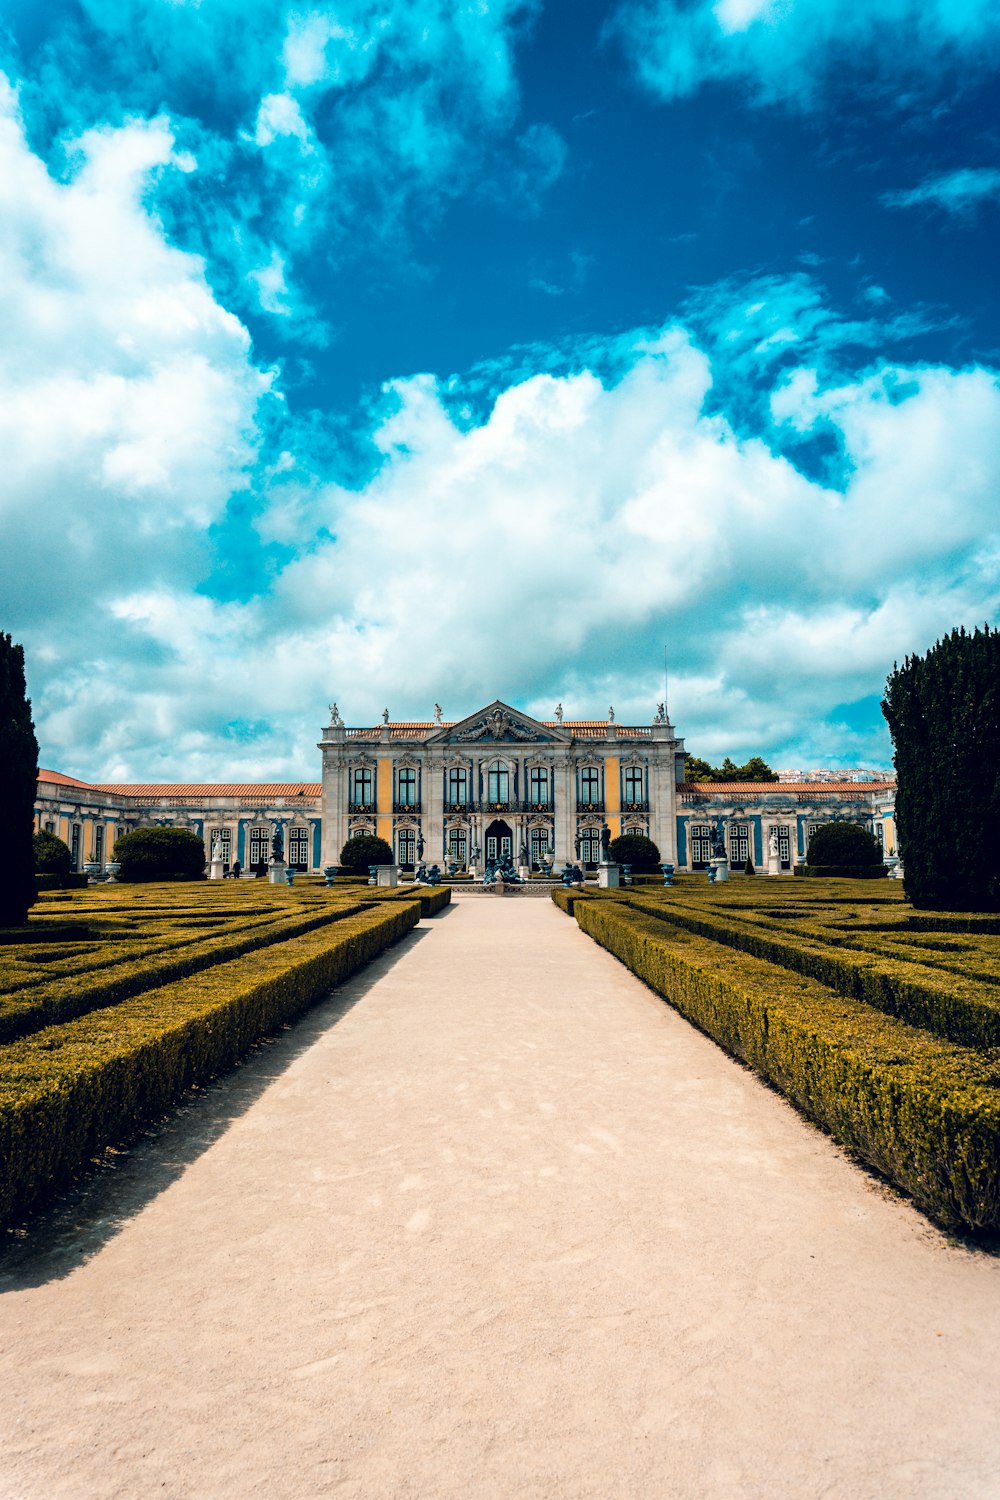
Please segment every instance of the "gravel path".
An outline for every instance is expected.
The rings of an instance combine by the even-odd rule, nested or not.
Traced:
[[[0,1265],[0,1495],[3,1500],[212,1500],[407,1497],[648,1497],[652,1500],[967,1500],[1000,1496],[1000,1260],[953,1246],[688,1025],[545,901],[466,897],[414,935],[91,1184]]]

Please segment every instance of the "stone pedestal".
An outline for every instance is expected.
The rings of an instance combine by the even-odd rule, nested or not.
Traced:
[[[398,883],[398,866],[394,864],[392,865],[381,865],[377,867],[377,885],[381,887],[396,887]]]
[[[598,865],[598,887],[603,888],[618,888],[620,884],[620,867],[616,862],[602,862]]]
[[[723,856],[717,856],[712,858],[710,862],[714,871],[714,883],[722,883],[728,880],[729,876],[729,869],[728,860]]]
[[[768,877],[775,876],[781,875],[781,864],[779,854],[768,854],[767,862],[767,873]]]
[[[529,866],[523,864],[518,866],[518,874],[521,879],[525,881],[529,880],[531,872]]]
[[[268,882],[274,885],[284,885],[286,882],[285,874],[287,866],[285,861],[276,861],[272,860],[269,865],[268,870]]]
[[[221,858],[214,858],[210,861],[208,878],[211,880],[220,880],[224,878],[224,860]]]

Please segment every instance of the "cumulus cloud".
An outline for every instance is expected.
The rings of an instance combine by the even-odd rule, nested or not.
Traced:
[[[205,255],[215,288],[230,307],[280,318],[284,335],[310,335],[311,311],[299,280],[318,249],[338,263],[397,244],[417,212],[422,223],[472,183],[493,182],[497,196],[533,204],[560,173],[565,147],[551,127],[535,123],[513,135],[519,100],[513,60],[518,41],[538,8],[538,0],[422,1],[388,7],[375,0],[290,4],[285,0],[214,0],[212,5],[161,4],[123,9],[117,0],[88,0],[85,18],[65,0],[54,0],[47,17],[47,37],[23,94],[38,137],[58,141],[60,131],[80,131],[84,120],[156,115],[164,98],[171,100],[173,132],[213,179],[213,193],[182,191],[168,177],[161,186],[160,209],[177,241]]]
[[[262,775],[312,775],[317,716],[334,696],[351,721],[374,722],[385,701],[397,717],[428,716],[435,700],[457,715],[498,694],[546,716],[560,697],[571,714],[593,716],[613,702],[620,717],[648,720],[660,695],[663,644],[671,655],[671,710],[690,743],[706,753],[769,751],[786,764],[837,753],[884,762],[888,751],[875,702],[891,663],[956,624],[994,616],[1000,597],[1000,380],[995,370],[883,365],[836,384],[805,367],[774,390],[771,428],[748,437],[710,406],[715,364],[684,327],[673,325],[616,348],[613,379],[585,366],[529,376],[503,387],[482,417],[470,420],[461,381],[418,376],[390,383],[371,435],[381,459],[369,482],[351,490],[310,471],[308,451],[286,452],[269,468],[257,528],[264,545],[280,541],[285,556],[267,589],[243,603],[195,597],[172,585],[122,589],[109,608],[129,644],[98,695],[116,728],[101,742],[119,774]],[[807,478],[781,450],[781,432],[833,430],[845,453],[845,481],[835,487]],[[87,741],[95,701],[72,672],[53,683],[47,733],[66,746]],[[868,704],[869,728],[857,729],[858,704]]]
[[[203,545],[204,530],[221,516],[254,458],[256,409],[271,379],[252,364],[246,329],[211,295],[200,260],[171,247],[141,201],[150,173],[189,169],[176,159],[171,131],[163,119],[88,132],[71,145],[74,170],[67,181],[57,181],[27,146],[14,90],[0,78],[0,449],[4,454],[4,482],[0,494],[7,558],[3,591],[6,611],[72,633],[74,618],[97,610],[129,570],[168,578],[186,570]]]
[[[927,206],[941,209],[952,215],[970,217],[988,201],[1000,199],[1000,169],[983,167],[959,169],[929,177],[913,188],[884,194],[882,200],[890,208],[905,208]]]
[[[995,58],[1000,47],[1000,14],[991,0],[870,0],[864,4],[831,4],[829,0],[627,0],[616,12],[609,27],[622,41],[642,82],[665,99],[691,95],[707,82],[718,79],[747,85],[760,102],[814,103],[830,80],[910,78],[948,63],[977,68]]]

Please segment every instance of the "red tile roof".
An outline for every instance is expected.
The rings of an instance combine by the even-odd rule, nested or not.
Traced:
[[[93,789],[92,784],[70,777],[55,771],[39,768],[38,775],[38,783],[44,782],[53,785],[74,787],[89,790]]]

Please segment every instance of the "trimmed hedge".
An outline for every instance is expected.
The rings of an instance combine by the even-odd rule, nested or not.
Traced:
[[[35,879],[37,890],[41,892],[69,889],[85,889],[88,885],[88,876],[83,872],[70,871],[64,874],[45,872],[36,873]]]
[[[419,919],[419,904],[414,902],[381,905],[285,943],[243,957],[59,1027],[44,1030],[0,1050],[0,1225],[15,1223],[56,1188],[70,1180],[96,1152],[130,1137],[142,1124],[166,1111],[185,1090],[233,1066],[261,1037],[293,1019],[410,930]]]
[[[283,921],[257,925],[241,924],[239,930],[209,937],[199,936],[180,946],[175,936],[158,945],[154,951],[138,957],[109,943],[84,959],[84,972],[41,981],[30,971],[7,985],[7,993],[0,998],[0,1043],[13,1041],[39,1030],[121,1002],[149,990],[310,931],[366,910],[368,903],[356,903],[341,907],[311,908],[304,914],[292,913]]]
[[[697,1026],[781,1090],[802,1111],[910,1195],[923,1211],[946,1227],[978,1231],[1000,1229],[1000,1066],[973,1051],[955,1047],[894,1021],[851,999],[834,996],[819,983],[785,974],[750,956],[735,953],[617,903],[582,901],[575,906],[578,924]]]
[[[795,865],[793,872],[796,877],[815,877],[825,879],[876,879],[888,877],[888,869],[884,864],[872,865],[806,865]]]
[[[880,955],[846,952],[830,945],[829,937],[810,934],[801,921],[790,935],[764,930],[741,917],[721,911],[699,910],[692,904],[676,904],[667,909],[644,898],[634,898],[628,903],[637,911],[817,981],[831,989],[956,1044],[980,1049],[1000,1046],[1000,995],[946,971],[929,969],[917,963]]]

